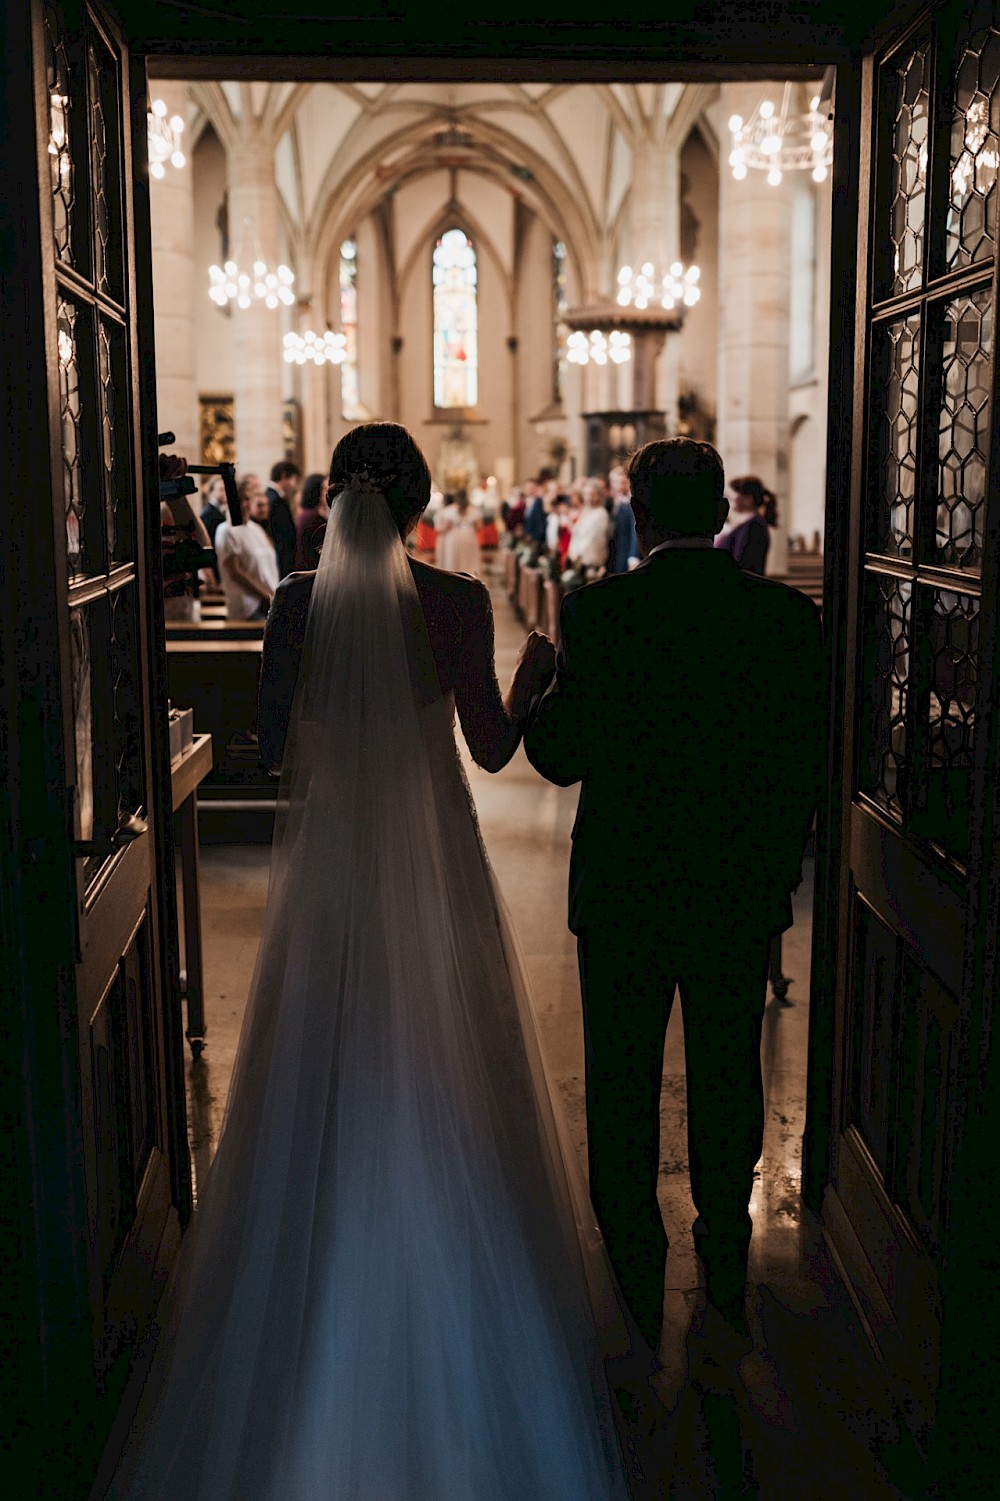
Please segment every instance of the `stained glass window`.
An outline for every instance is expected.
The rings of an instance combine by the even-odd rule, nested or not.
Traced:
[[[437,408],[460,408],[476,406],[478,400],[477,259],[473,244],[461,229],[454,228],[445,232],[438,240],[433,254],[434,400]]]
[[[563,399],[566,362],[566,329],[563,319],[567,306],[566,275],[566,246],[562,241],[554,240],[552,248],[553,305],[554,323],[553,386],[553,397],[558,403]]]
[[[341,367],[342,416],[346,419],[356,420],[365,416],[360,403],[358,365],[358,311],[356,242],[347,238],[340,247],[340,304],[341,330],[345,338],[345,357]]]

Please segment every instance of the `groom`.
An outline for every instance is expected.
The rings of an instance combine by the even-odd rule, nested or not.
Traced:
[[[745,574],[712,541],[728,515],[721,458],[709,444],[678,438],[646,444],[627,465],[642,562],[633,572],[607,578],[565,596],[556,677],[535,709],[525,734],[526,755],[540,773],[560,786],[582,781],[570,866],[569,925],[577,937],[584,1014],[589,1167],[593,1202],[620,1285],[641,1329],[655,1350],[661,1330],[667,1241],[657,1201],[660,1093],[665,1032],[676,987],[683,1006],[691,1189],[698,1215],[693,1227],[710,1303],[746,1339],[745,1284],[751,1225],[748,1207],[765,1119],[759,1050],[771,936],[791,925],[790,892],[797,887],[824,764],[824,673],[819,612],[809,599],[776,581]]]

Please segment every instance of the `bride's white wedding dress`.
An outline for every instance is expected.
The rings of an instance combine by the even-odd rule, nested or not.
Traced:
[[[404,549],[381,496],[349,492],[335,502],[314,587],[284,761],[266,921],[217,1153],[164,1303],[164,1329],[136,1421],[108,1496],[181,1501],[626,1501],[629,1493],[616,1432],[615,1383],[641,1388],[650,1360],[622,1311],[576,1158],[550,1094],[522,962],[483,847],[455,741],[453,699],[436,688],[420,608]]]

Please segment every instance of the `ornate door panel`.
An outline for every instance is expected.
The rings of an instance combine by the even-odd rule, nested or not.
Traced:
[[[153,618],[145,560],[159,533],[147,534],[147,516],[159,510],[143,502],[128,60],[118,36],[96,7],[38,0],[33,18],[44,93],[37,101],[52,453],[56,571],[53,587],[61,641],[62,714],[77,894],[76,1089],[85,1174],[86,1232],[95,1381],[98,1393],[119,1389],[136,1337],[143,1332],[179,1233],[178,1212],[185,1213],[187,1172],[178,1037],[164,978],[173,890],[160,887],[171,856],[163,813],[165,708],[152,700]]]
[[[990,701],[996,680],[995,534],[1000,521],[995,462],[995,342],[998,151],[1000,147],[1000,35],[992,6],[941,6],[871,63],[867,89],[871,146],[868,219],[862,230],[859,336],[865,351],[863,379],[855,392],[859,453],[852,499],[852,608],[848,670],[853,749],[845,770],[840,965],[831,1185],[823,1208],[827,1227],[864,1317],[897,1382],[918,1433],[927,1434],[935,1414],[946,1269],[952,1238],[950,1190],[953,1162],[961,1154],[969,1076],[968,1041],[985,1003],[974,975],[976,893],[996,858],[986,823],[995,743]]]

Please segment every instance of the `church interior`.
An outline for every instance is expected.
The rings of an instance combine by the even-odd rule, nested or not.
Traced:
[[[673,1008],[664,1059],[659,1202],[670,1239],[658,1386],[666,1417],[658,1493],[665,1497],[961,1498],[988,1494],[998,1448],[989,1405],[996,1369],[996,1180],[990,1146],[1000,1122],[992,1023],[1000,909],[1000,499],[995,330],[1000,152],[1000,16],[988,2],[878,5],[863,19],[821,0],[804,7],[682,4],[633,27],[558,15],[424,24],[419,17],[271,17],[262,5],[35,0],[7,18],[4,166],[14,194],[0,230],[12,287],[1,310],[13,498],[0,522],[0,804],[5,1063],[0,1136],[5,1194],[5,1400],[15,1495],[103,1498],[151,1358],[150,1328],[217,1145],[264,915],[277,784],[258,754],[256,704],[267,605],[279,577],[203,550],[283,490],[296,550],[324,501],[331,451],[359,423],[405,424],[429,461],[432,499],[408,545],[424,562],[476,573],[490,589],[502,685],[529,630],[557,638],[564,595],[641,562],[621,466],[647,440],[686,435],[715,445],[728,477],[757,476],[768,499],[764,572],[821,607],[829,670],[828,770],[789,929],[772,948],[762,1046],[766,1125],[751,1205],[748,1354],[721,1360],[706,1332],[704,1274],[691,1242],[682,1013]],[[544,1053],[578,1151],[586,1162],[583,1032],[575,941],[566,926],[566,878],[577,791],[541,781],[522,751],[495,777],[459,746],[489,856],[509,903],[533,987]],[[184,455],[189,481],[163,487],[159,454]],[[595,509],[602,526],[596,554],[583,541]],[[731,790],[767,770],[733,765]],[[184,567],[173,556],[179,532],[196,548]]]

